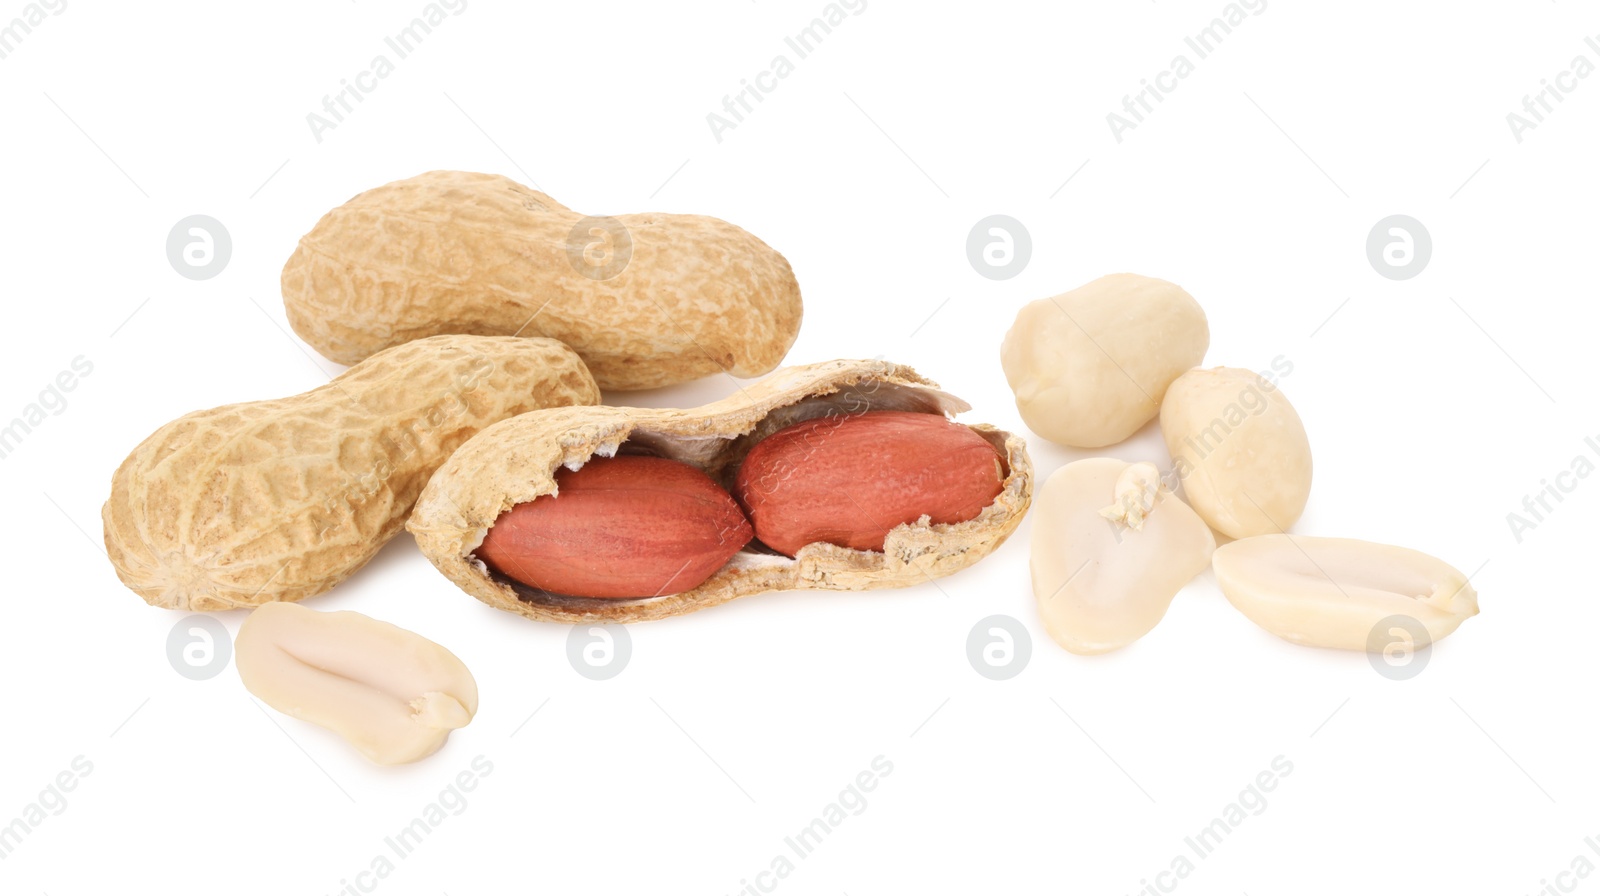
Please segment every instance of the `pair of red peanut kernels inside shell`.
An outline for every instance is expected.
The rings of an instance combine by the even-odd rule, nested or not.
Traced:
[[[628,455],[590,459],[581,469],[556,471],[557,493],[517,505],[500,516],[474,554],[493,570],[524,585],[557,594],[593,598],[645,598],[688,591],[705,582],[754,539],[792,558],[805,544],[824,542],[861,551],[881,551],[888,531],[926,516],[934,524],[965,522],[978,516],[1000,493],[1005,473],[999,452],[978,434],[935,413],[871,411],[812,418],[772,433],[752,447],[734,475],[730,493],[699,468],[669,458]]]

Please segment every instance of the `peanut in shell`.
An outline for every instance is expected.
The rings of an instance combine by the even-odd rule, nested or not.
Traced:
[[[551,339],[439,335],[380,352],[321,387],[289,398],[235,404],[192,413],[166,424],[138,445],[117,470],[102,514],[106,551],[121,580],[151,605],[191,611],[211,611],[301,599],[326,591],[359,569],[400,529],[432,471],[458,446],[487,425],[538,408],[599,402],[599,390],[575,353]]]
[[[545,194],[502,176],[458,171],[434,171],[365,191],[327,213],[301,240],[281,273],[282,292],[290,325],[307,342],[329,359],[349,365],[385,348],[440,333],[555,337],[578,352],[603,390],[640,390],[672,385],[723,371],[745,378],[767,374],[780,363],[797,336],[803,314],[799,286],[785,257],[750,233],[717,217],[656,213],[592,217],[573,211]]]

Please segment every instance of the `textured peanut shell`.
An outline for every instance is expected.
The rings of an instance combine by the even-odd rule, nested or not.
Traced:
[[[348,365],[390,346],[441,333],[553,337],[575,348],[604,390],[638,390],[666,386],[725,371],[744,378],[764,375],[779,365],[799,332],[802,310],[799,287],[785,258],[746,230],[712,217],[653,213],[615,216],[631,241],[631,257],[621,271],[604,279],[572,258],[597,238],[587,227],[573,229],[585,218],[544,194],[498,175],[436,170],[367,191],[327,213],[301,241],[282,272],[281,285],[289,321],[297,333],[326,357]]]
[[[922,520],[890,530],[882,552],[859,551],[823,543],[808,544],[793,558],[745,549],[699,587],[682,593],[639,600],[590,599],[546,594],[491,575],[473,555],[489,527],[510,507],[555,492],[554,472],[559,466],[579,467],[592,456],[643,450],[695,464],[726,485],[753,442],[788,425],[832,411],[905,410],[953,415],[970,407],[906,367],[887,362],[842,360],[783,369],[719,402],[694,409],[566,408],[527,414],[494,425],[463,445],[431,479],[407,525],[425,554],[452,582],[487,604],[537,620],[563,623],[644,621],[683,614],[761,592],[796,589],[853,591],[906,586],[947,575],[972,565],[999,546],[1017,527],[1031,502],[1032,470],[1023,439],[983,424],[970,427],[998,449],[1008,467],[1000,495],[977,518],[963,523],[935,525]]]
[[[361,567],[399,530],[431,473],[452,451],[488,424],[538,408],[599,402],[599,391],[577,355],[555,340],[440,335],[381,352],[316,389],[290,398],[234,404],[188,414],[162,427],[135,448],[114,474],[111,494],[102,511],[107,552],[121,580],[153,606],[207,612],[303,598],[326,591]]]

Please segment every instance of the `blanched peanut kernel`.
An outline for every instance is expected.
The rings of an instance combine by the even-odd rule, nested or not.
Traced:
[[[1299,519],[1307,503],[1312,483],[1312,451],[1302,422],[1282,390],[1254,371],[1219,367],[1189,370],[1170,385],[1160,411],[1161,430],[1191,506],[1214,529],[1234,539],[1286,531]]]
[[[1205,313],[1188,293],[1173,283],[1133,274],[1110,274],[1058,296],[1032,302],[1022,308],[1002,344],[1001,362],[1021,415],[1031,430],[1059,444],[1090,448],[1115,444],[1131,436],[1157,414],[1169,385],[1186,370],[1202,362],[1210,341]]]

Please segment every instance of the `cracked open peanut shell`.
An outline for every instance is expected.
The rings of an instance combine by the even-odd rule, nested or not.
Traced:
[[[850,591],[908,586],[968,568],[998,547],[1017,528],[1032,499],[1032,468],[1022,438],[980,423],[967,427],[995,448],[1003,468],[1000,493],[971,520],[936,525],[926,517],[890,529],[881,551],[859,550],[822,542],[804,545],[790,558],[753,541],[699,585],[683,592],[638,599],[593,598],[550,593],[523,585],[497,573],[474,555],[489,529],[511,508],[557,492],[556,471],[581,467],[592,458],[634,454],[652,455],[690,463],[727,488],[749,451],[764,438],[794,424],[828,415],[856,415],[888,409],[945,416],[968,410],[970,406],[904,366],[882,361],[839,360],[783,369],[719,402],[688,410],[603,407],[565,408],[524,414],[489,427],[461,447],[429,481],[407,526],[425,555],[456,585],[491,606],[542,621],[568,623],[644,621],[683,614],[761,592],[796,589]]]

